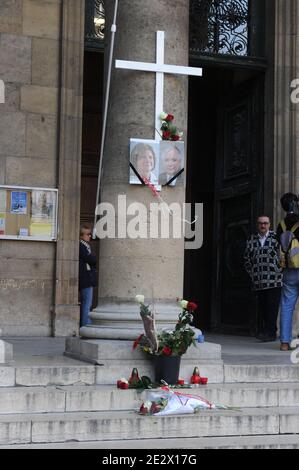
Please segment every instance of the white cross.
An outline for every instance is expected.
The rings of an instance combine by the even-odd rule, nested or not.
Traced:
[[[162,139],[159,132],[161,126],[160,115],[164,110],[164,73],[198,76],[202,76],[202,69],[200,68],[182,66],[170,65],[164,64],[164,48],[165,50],[164,39],[165,34],[164,31],[157,31],[156,50],[156,63],[152,63],[131,61],[116,60],[115,64],[116,68],[119,68],[131,70],[136,70],[156,73],[156,86],[155,109],[155,136],[156,140]]]

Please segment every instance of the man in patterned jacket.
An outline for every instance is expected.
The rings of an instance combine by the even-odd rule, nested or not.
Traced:
[[[252,234],[247,241],[244,256],[245,264],[245,268],[251,279],[252,283],[252,288],[256,295],[257,299],[259,327],[257,338],[264,342],[275,341],[277,330],[277,320],[282,284],[282,271],[279,265],[279,254],[278,256],[279,246],[275,232],[270,230],[270,217],[263,215],[258,217],[257,222],[257,233]]]

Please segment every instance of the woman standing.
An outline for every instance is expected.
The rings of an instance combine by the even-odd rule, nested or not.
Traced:
[[[89,315],[92,305],[93,293],[93,289],[96,285],[96,257],[91,252],[91,248],[89,243],[92,235],[90,226],[86,225],[82,225],[80,228],[80,238],[79,261],[79,287],[81,304],[80,309],[80,325],[81,327],[91,323]]]

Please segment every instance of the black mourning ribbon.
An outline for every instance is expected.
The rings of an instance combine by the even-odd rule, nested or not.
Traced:
[[[184,168],[183,168],[177,173],[168,181],[162,186],[167,186],[171,184],[184,170]]]
[[[137,177],[140,181],[142,185],[146,185],[145,184],[142,178],[139,174],[137,170],[136,170],[134,166],[130,161],[130,166],[133,171]]]

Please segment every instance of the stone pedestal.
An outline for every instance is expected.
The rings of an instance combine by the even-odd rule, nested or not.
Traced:
[[[115,384],[117,380],[123,377],[129,379],[133,368],[137,367],[140,376],[146,375],[154,381],[154,367],[150,356],[137,349],[132,349],[133,341],[99,340],[84,340],[77,338],[67,338],[65,355],[78,359],[83,360],[99,365],[96,369],[96,384]],[[180,377],[189,382],[193,371],[194,367],[198,367],[201,375],[207,377],[210,383],[220,383],[224,381],[223,370],[223,363],[221,359],[221,346],[216,344],[208,343],[203,343],[189,348],[186,354],[182,356],[180,371]]]

